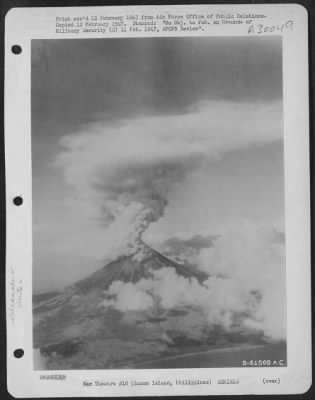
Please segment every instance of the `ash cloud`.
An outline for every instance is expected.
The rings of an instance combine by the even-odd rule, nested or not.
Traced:
[[[87,219],[94,222],[96,228],[103,238],[104,244],[99,252],[103,257],[107,256],[110,249],[117,253],[124,251],[127,245],[131,248],[133,243],[138,243],[144,231],[148,229],[149,225],[163,216],[168,203],[169,194],[180,185],[185,185],[185,179],[192,173],[206,167],[207,161],[221,157],[227,152],[274,141],[281,137],[281,103],[273,103],[266,105],[237,104],[226,102],[208,102],[184,115],[159,116],[136,118],[122,121],[120,125],[107,126],[105,122],[90,124],[76,134],[64,136],[61,141],[62,150],[57,159],[57,164],[62,167],[66,181],[72,189],[71,196],[77,200],[70,205],[77,208],[77,214],[82,220]],[[229,117],[229,125],[225,122],[227,113]]]
[[[177,262],[182,263],[187,263],[191,265],[198,265],[198,257],[202,249],[212,247],[218,237],[217,235],[206,235],[196,234],[187,239],[188,238],[177,237],[177,236],[169,238],[166,240],[155,243],[154,247],[162,253]]]

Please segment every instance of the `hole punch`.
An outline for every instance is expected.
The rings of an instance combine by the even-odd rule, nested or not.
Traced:
[[[22,358],[24,355],[24,350],[22,349],[16,349],[14,352],[14,357],[17,358]]]
[[[20,54],[22,51],[22,47],[18,45],[13,45],[11,49],[12,53],[18,55],[16,54]]]
[[[13,199],[13,203],[17,206],[18,206],[22,205],[23,201],[23,198],[21,196],[17,196]]]

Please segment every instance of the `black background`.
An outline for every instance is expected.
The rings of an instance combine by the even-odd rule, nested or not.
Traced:
[[[312,339],[313,349],[315,345],[314,340],[314,278],[313,274],[314,252],[314,239],[313,235],[314,223],[314,209],[313,205],[315,188],[313,151],[314,145],[313,131],[314,127],[314,94],[315,74],[313,70],[315,63],[315,51],[314,46],[315,38],[314,34],[315,28],[315,3],[313,0],[295,1],[271,1],[205,1],[201,0],[197,1],[126,1],[114,0],[114,1],[90,0],[0,0],[0,27],[1,31],[0,54],[0,83],[1,87],[0,106],[0,125],[1,129],[0,140],[0,258],[1,262],[0,267],[0,378],[0,399],[12,399],[13,397],[7,392],[6,375],[6,333],[5,298],[5,235],[6,231],[5,210],[5,172],[4,149],[4,27],[5,15],[11,8],[20,7],[58,7],[81,6],[153,5],[190,4],[261,4],[297,3],[302,5],[308,10],[309,26],[309,78],[310,100],[310,137],[311,207],[311,219],[312,233],[311,237],[312,259]],[[246,396],[247,400],[275,397],[280,400],[284,398],[297,399],[305,399],[314,398],[314,383],[307,393],[300,395],[258,396]],[[231,396],[211,396],[212,399],[224,400]],[[313,359],[313,383],[314,381],[314,351],[312,349]],[[169,397],[169,399],[175,399],[179,397]]]

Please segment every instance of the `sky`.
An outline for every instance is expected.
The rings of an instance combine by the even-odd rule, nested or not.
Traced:
[[[277,229],[283,229],[284,211],[283,184],[282,67],[282,46],[280,37],[183,37],[177,38],[32,40],[32,151],[33,173],[33,285],[35,293],[58,289],[83,277],[103,266],[108,254],[110,243],[117,231],[110,228],[116,224],[121,230],[136,220],[133,213],[159,207],[143,236],[148,243],[180,236],[187,238],[196,234],[218,234],[228,226],[242,220],[269,223]]]

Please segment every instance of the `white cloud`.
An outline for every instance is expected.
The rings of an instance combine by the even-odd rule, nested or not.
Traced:
[[[109,126],[104,122],[93,123],[85,127],[81,132],[63,137],[61,143],[63,148],[57,159],[57,164],[62,167],[66,181],[72,188],[76,202],[70,201],[72,211],[82,222],[84,231],[84,220],[93,220],[98,236],[101,228],[104,232],[104,241],[108,244],[95,251],[106,258],[110,243],[126,242],[126,232],[135,232],[140,236],[152,221],[156,221],[163,215],[168,202],[170,192],[174,192],[179,185],[185,185],[185,178],[194,171],[202,169],[207,160],[218,158],[230,151],[255,146],[275,140],[282,136],[281,115],[281,103],[253,104],[222,102],[207,102],[193,112],[182,115],[158,116],[137,118],[123,121],[120,125]],[[140,215],[144,221],[139,222]],[[135,239],[130,233],[129,238]],[[106,231],[110,225],[110,231]]]
[[[146,293],[138,289],[137,286],[130,283],[124,283],[120,281],[113,282],[108,291],[108,296],[113,296],[117,295],[115,299],[104,300],[100,305],[105,307],[112,306],[121,311],[133,311],[135,310],[140,311],[145,310],[152,307],[154,304],[152,297]]]
[[[267,337],[277,340],[286,338],[286,312],[284,248],[283,244],[275,244],[272,239],[272,230],[265,227],[256,226],[246,221],[228,232],[216,241],[214,247],[202,250],[200,254],[200,268],[209,273],[209,278],[201,284],[195,279],[190,280],[178,275],[173,268],[162,268],[153,272],[153,279],[143,279],[134,284],[119,282],[114,282],[106,293],[110,298],[101,304],[123,310],[144,310],[152,308],[155,302],[159,301],[159,306],[165,309],[171,309],[177,307],[197,307],[203,311],[206,321],[210,324],[220,324],[226,328],[230,327],[233,321],[233,317],[237,312],[248,316],[243,321],[244,326],[263,331]]]
[[[284,338],[286,329],[285,260],[285,248],[283,243],[274,243],[274,229],[263,225],[258,226],[247,221],[239,221],[238,225],[231,228],[217,240],[214,247],[202,250],[200,254],[200,268],[212,275],[220,275],[232,280],[237,286],[246,292],[256,292],[261,298],[252,318],[246,321],[247,325],[259,327],[265,331],[266,335],[276,338]]]

